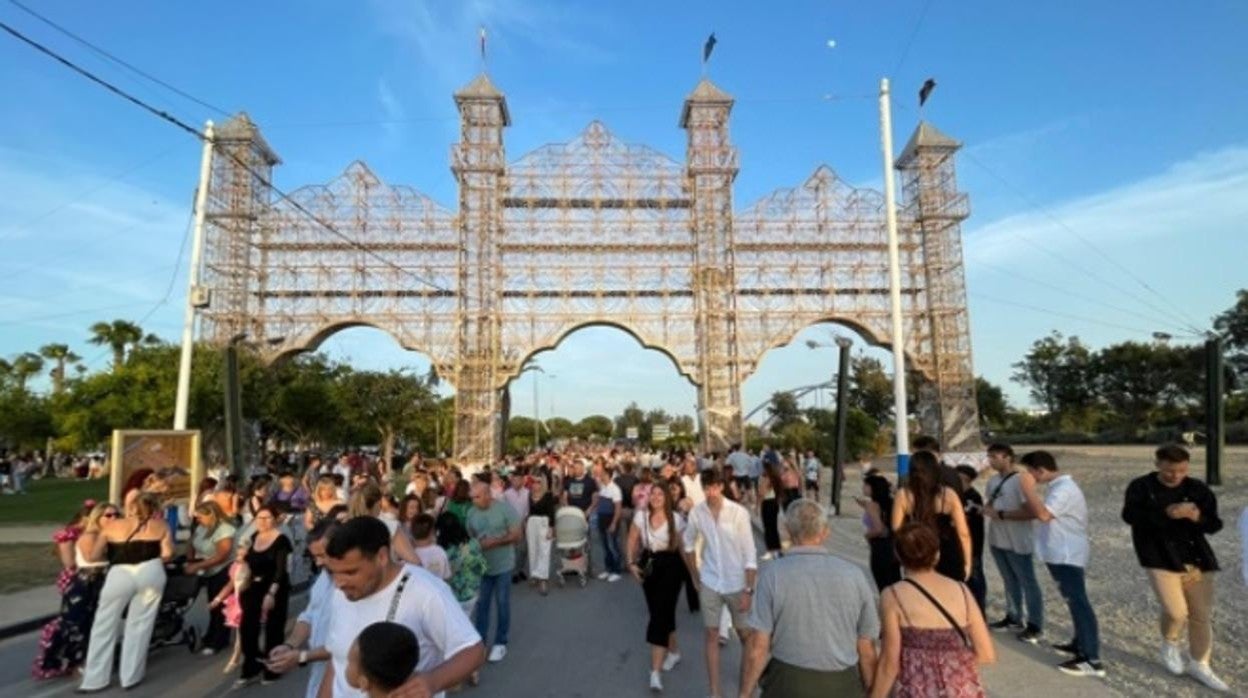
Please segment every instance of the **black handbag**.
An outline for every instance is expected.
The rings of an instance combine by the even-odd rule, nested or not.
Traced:
[[[653,573],[654,561],[654,555],[649,545],[649,537],[648,533],[649,525],[649,517],[645,516],[642,523],[643,529],[643,534],[645,537],[643,548],[636,563],[642,578],[647,578]]]

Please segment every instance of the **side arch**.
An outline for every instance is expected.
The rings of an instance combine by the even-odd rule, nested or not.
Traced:
[[[314,352],[330,337],[342,331],[361,327],[377,330],[389,336],[398,346],[407,351],[418,352],[429,358],[440,380],[453,385],[454,375],[453,367],[448,357],[443,357],[382,323],[354,320],[332,322],[292,337],[286,337],[275,346],[264,348],[261,352],[262,359],[267,364],[271,365],[279,363],[301,353]]]

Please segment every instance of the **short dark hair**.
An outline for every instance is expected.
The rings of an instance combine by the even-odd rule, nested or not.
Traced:
[[[439,515],[436,520],[437,540],[438,545],[447,550],[465,543],[470,540],[467,530],[457,516],[451,512],[447,511]]]
[[[987,454],[998,453],[1003,454],[1012,460],[1015,456],[1015,452],[1010,445],[998,442],[990,444],[987,448]]]
[[[1190,453],[1184,448],[1178,445],[1171,444],[1160,446],[1155,452],[1155,457],[1157,461],[1173,463],[1190,462]]]
[[[435,518],[425,512],[414,517],[411,522],[410,526],[413,537],[418,540],[427,538],[435,529]]]
[[[941,450],[940,442],[934,437],[929,435],[917,435],[914,439],[911,445],[913,451],[930,451],[933,453],[939,453]]]
[[[1041,450],[1029,452],[1023,455],[1020,460],[1023,465],[1028,468],[1044,470],[1052,472],[1058,470],[1058,465],[1053,455],[1047,451]]]
[[[714,485],[723,485],[723,478],[719,471],[713,468],[709,468],[700,472],[700,480],[701,484],[704,488]]]
[[[370,516],[357,516],[345,522],[329,537],[326,547],[326,554],[335,559],[342,559],[350,550],[357,550],[366,557],[374,556],[383,548],[389,548],[391,541],[390,532],[386,525],[377,518]]]
[[[934,528],[926,524],[917,522],[913,522],[903,525],[894,535],[894,547],[897,558],[904,568],[916,570],[932,569],[937,562],[940,548],[939,536]]]
[[[306,539],[307,543],[316,542],[332,534],[342,524],[333,516],[326,516],[317,522],[308,533]]]
[[[972,481],[976,479],[978,475],[978,471],[973,466],[965,464],[959,464],[955,469],[958,473],[967,477]]]
[[[360,632],[356,640],[361,671],[369,681],[386,691],[394,691],[404,684],[414,671],[419,661],[419,645],[412,630],[398,623],[383,621],[373,623]]]

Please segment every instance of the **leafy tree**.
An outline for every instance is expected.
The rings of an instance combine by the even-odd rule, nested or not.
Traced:
[[[891,377],[884,371],[883,364],[877,359],[865,356],[858,356],[851,359],[851,369],[850,400],[852,405],[862,410],[879,424],[892,420],[893,408],[893,390]]]
[[[795,449],[799,451],[815,448],[819,435],[811,425],[799,419],[790,422],[781,427],[778,432],[779,444],[786,449]]]
[[[614,423],[610,418],[603,415],[591,415],[580,420],[576,426],[576,433],[579,438],[589,440],[605,440],[610,439],[614,431]]]
[[[28,379],[42,371],[44,364],[43,358],[38,354],[30,352],[26,352],[17,356],[12,362],[10,371],[17,389],[24,393]]]
[[[560,417],[553,417],[545,421],[545,425],[551,438],[558,439],[571,438],[576,435],[576,425],[568,419]]]
[[[1092,353],[1077,337],[1065,337],[1056,331],[1048,336],[1035,341],[1023,359],[1013,365],[1015,369],[1013,380],[1028,387],[1032,398],[1045,407],[1053,424],[1066,427],[1081,428],[1086,426],[1093,380]]]
[[[393,463],[396,439],[416,437],[419,414],[433,407],[433,397],[422,379],[399,370],[392,370],[387,372],[355,371],[345,373],[335,382],[336,402],[342,408],[343,416],[347,422],[372,431],[380,439],[382,462],[388,466]]]
[[[646,421],[645,412],[638,406],[636,402],[632,402],[624,409],[623,413],[617,416],[615,420],[615,436],[618,438],[625,438],[629,427],[637,427],[640,439],[644,440],[648,435],[644,433],[642,427],[646,425]]]
[[[1002,388],[979,376],[976,380],[976,392],[978,412],[982,423],[991,428],[998,429],[1002,428],[1007,421],[1010,409]]]
[[[14,385],[0,387],[0,444],[20,450],[41,449],[45,444],[48,437],[54,435],[55,431],[47,399],[33,394],[21,387]]]
[[[771,402],[768,408],[770,422],[772,431],[776,433],[783,432],[785,428],[791,424],[801,421],[801,415],[796,398],[791,393],[781,392],[775,392],[772,396]]]
[[[694,434],[696,430],[696,425],[693,417],[688,415],[680,415],[673,418],[670,423],[671,434],[685,436]]]
[[[1248,380],[1248,289],[1237,290],[1235,304],[1214,318],[1214,329],[1225,337],[1225,349],[1228,363],[1236,374],[1238,386]]]
[[[54,343],[45,345],[39,349],[40,356],[56,362],[50,374],[52,382],[54,396],[63,393],[66,379],[66,366],[77,364],[82,358],[71,351],[68,345]]]
[[[134,323],[129,321],[118,319],[111,323],[105,322],[98,322],[90,327],[91,337],[90,342],[97,345],[110,347],[113,353],[113,370],[117,372],[125,362],[127,349],[140,343],[146,338],[154,338],[154,335],[145,335],[141,327]]]

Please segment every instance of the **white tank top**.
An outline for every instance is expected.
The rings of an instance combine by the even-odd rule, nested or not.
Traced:
[[[75,542],[74,549],[75,563],[78,569],[89,569],[107,566],[107,561],[93,562],[86,561],[77,542]]]

